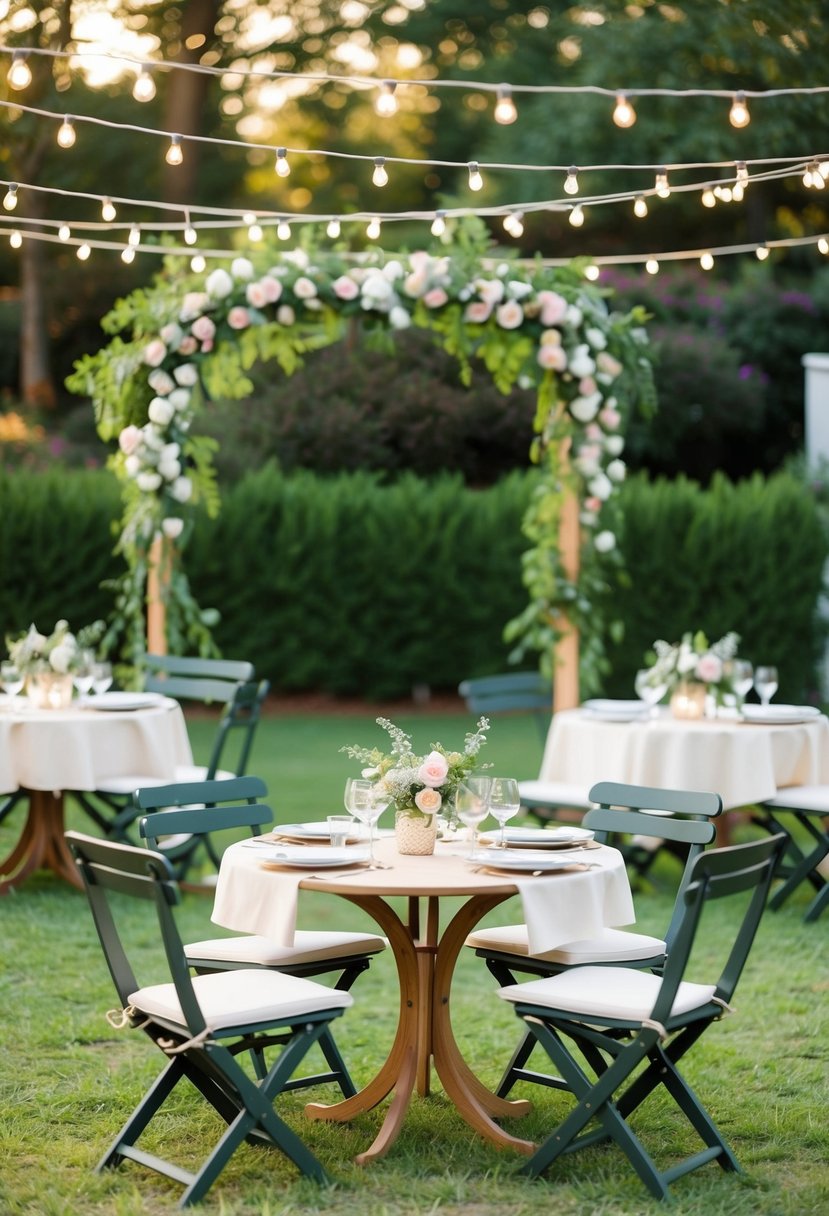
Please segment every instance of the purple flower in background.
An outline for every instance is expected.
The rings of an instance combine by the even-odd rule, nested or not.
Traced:
[[[791,290],[782,292],[780,298],[782,303],[797,308],[812,315],[816,315],[817,309],[814,301],[807,293]]]

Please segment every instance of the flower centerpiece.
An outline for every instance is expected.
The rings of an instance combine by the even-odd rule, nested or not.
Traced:
[[[28,694],[33,704],[46,708],[64,708],[71,699],[74,673],[86,662],[89,650],[100,640],[105,628],[104,622],[99,620],[73,634],[66,620],[59,620],[50,634],[42,634],[33,623],[27,631],[16,638],[5,638],[10,660],[26,680]]]
[[[726,696],[734,695],[731,664],[736,657],[740,640],[739,635],[733,631],[711,644],[703,631],[689,632],[684,633],[679,643],[669,643],[663,640],[655,640],[646,682],[653,688],[662,688],[671,694],[672,711],[678,716],[699,717],[704,715],[706,697],[713,698],[715,704],[722,704]]]
[[[415,754],[410,735],[384,717],[379,716],[375,721],[390,735],[391,747],[387,753],[376,747],[346,746],[340,750],[363,764],[362,776],[378,785],[394,807],[398,847],[401,852],[432,852],[436,833],[436,817],[440,812],[450,825],[455,823],[454,797],[457,787],[476,769],[489,766],[479,764],[479,752],[485,743],[489,722],[485,717],[479,718],[475,732],[466,733],[463,751],[449,751],[440,743],[433,743],[428,754]]]

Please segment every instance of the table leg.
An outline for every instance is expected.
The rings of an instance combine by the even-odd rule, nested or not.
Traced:
[[[27,818],[20,836],[12,851],[0,865],[0,894],[4,894],[21,884],[29,875],[41,868],[47,868],[74,886],[80,888],[82,883],[75,864],[64,838],[64,802],[62,792],[32,790],[27,792],[28,802]]]

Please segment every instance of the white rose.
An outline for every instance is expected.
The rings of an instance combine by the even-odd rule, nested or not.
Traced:
[[[293,325],[295,321],[295,313],[292,307],[288,305],[282,305],[277,309],[276,318],[278,323],[284,326],[289,327]]]
[[[597,351],[603,351],[607,345],[607,341],[603,332],[599,329],[595,327],[588,327],[585,331],[585,335],[590,346]]]
[[[189,389],[185,388],[177,388],[172,391],[167,399],[175,410],[180,411],[189,408],[191,396]]]
[[[579,344],[575,349],[569,360],[569,368],[574,377],[580,379],[587,376],[592,376],[596,367],[594,359],[590,356],[589,347],[585,344]]]
[[[393,259],[386,263],[382,270],[382,274],[390,283],[404,276],[405,271],[401,263],[397,260]]]
[[[514,299],[519,300],[532,293],[533,289],[532,285],[525,282],[514,280],[509,280],[506,288],[508,296]]]
[[[621,455],[624,448],[624,437],[617,435],[610,435],[605,438],[604,443],[605,448],[608,454],[615,457]]]
[[[124,462],[125,471],[128,477],[135,478],[140,471],[142,466],[139,457],[135,455],[129,455]]]
[[[594,539],[594,545],[596,550],[601,553],[606,553],[611,551],[616,545],[616,540],[615,536],[612,532],[605,530],[597,534]]]
[[[301,249],[297,249],[286,252],[282,255],[284,261],[288,262],[300,269],[305,270],[308,268],[310,261],[309,257],[305,251]]]
[[[170,488],[170,492],[173,498],[182,503],[189,501],[192,495],[193,489],[192,482],[190,478],[186,476],[181,476],[173,482]]]
[[[598,498],[604,501],[610,497],[613,489],[612,484],[608,477],[604,473],[600,473],[590,480],[588,487],[591,496]]]
[[[582,323],[583,317],[582,310],[577,306],[572,304],[567,307],[564,319],[566,323],[576,328]]]
[[[66,639],[54,646],[49,655],[49,662],[53,670],[61,674],[65,674],[69,672],[69,667],[76,653],[76,647],[73,641]]]
[[[598,392],[585,397],[578,397],[569,403],[568,409],[572,416],[582,423],[587,423],[593,420],[597,415],[601,402],[601,396]]]
[[[217,268],[208,275],[205,285],[208,295],[214,299],[221,299],[231,294],[234,288],[233,280],[226,270],[221,268]]]
[[[173,374],[176,383],[185,387],[192,387],[198,382],[198,369],[195,364],[188,363],[182,364],[175,368]]]
[[[409,327],[411,323],[411,319],[407,310],[399,305],[392,307],[389,313],[389,322],[393,329],[401,330]]]
[[[159,331],[161,339],[166,343],[169,348],[174,349],[179,345],[183,336],[183,331],[177,323],[172,322],[163,326]]]
[[[625,463],[619,459],[614,459],[608,464],[606,472],[609,478],[614,481],[619,482],[625,480],[626,470]]]
[[[166,372],[159,368],[155,368],[148,376],[148,382],[154,393],[164,396],[174,388],[174,381]]]
[[[147,493],[152,493],[159,489],[162,483],[162,479],[160,474],[154,471],[147,470],[140,472],[136,478],[136,483],[141,491]]]
[[[181,473],[181,465],[178,459],[164,459],[159,463],[158,472],[165,481],[171,482],[175,482]]]
[[[183,531],[184,523],[182,519],[175,517],[167,517],[162,522],[162,530],[165,536],[171,539],[175,539],[179,537]]]
[[[173,417],[175,412],[175,408],[170,398],[156,397],[150,403],[148,410],[148,416],[152,422],[161,427],[165,427],[169,424]]]
[[[234,278],[238,280],[247,281],[253,279],[255,271],[253,265],[247,258],[241,257],[236,257],[231,264],[231,272]]]

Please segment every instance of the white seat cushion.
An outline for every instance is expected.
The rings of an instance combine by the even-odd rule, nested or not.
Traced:
[[[99,781],[97,788],[98,792],[114,795],[130,796],[135,790],[147,787],[155,787],[168,784],[187,782],[199,782],[207,779],[207,766],[185,765],[177,765],[171,777],[150,776],[146,774],[133,774],[104,778]],[[217,770],[215,780],[227,780],[235,778],[236,774],[226,770]]]
[[[275,971],[242,970],[219,972],[192,978],[193,987],[207,1027],[211,1030],[219,1030],[225,1027],[297,1017],[317,1011],[351,1006],[353,999],[349,993],[327,987],[312,980],[283,974]],[[168,983],[140,989],[128,997],[129,1001],[137,1010],[187,1028],[174,984]]]
[[[293,947],[281,947],[265,937],[254,935],[218,938],[188,944],[183,948],[189,961],[208,959],[224,962],[252,963],[264,966],[310,962],[349,957],[353,955],[380,953],[388,944],[383,937],[377,935],[345,932],[320,932],[296,930]]]
[[[569,942],[553,950],[532,956],[550,962],[565,965],[638,961],[664,955],[667,946],[663,940],[643,934],[609,928],[605,928],[592,938]],[[498,951],[529,958],[528,931],[525,924],[481,929],[470,935],[465,944],[470,948]]]
[[[765,800],[763,804],[771,808],[792,809],[800,809],[819,812],[829,815],[829,785],[815,785],[811,786],[793,786],[779,790],[774,798]]]
[[[525,780],[519,782],[519,794],[523,805],[538,805],[554,807],[568,807],[586,810],[596,806],[588,797],[589,787],[569,783],[537,780]]]
[[[575,967],[558,975],[504,987],[498,990],[498,995],[513,1003],[534,1004],[590,1017],[602,1017],[637,1022],[650,1018],[663,979],[649,972],[625,968],[608,969],[600,966]],[[684,982],[679,986],[671,1011],[674,1017],[708,1004],[716,991],[715,986]]]

